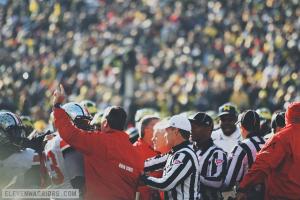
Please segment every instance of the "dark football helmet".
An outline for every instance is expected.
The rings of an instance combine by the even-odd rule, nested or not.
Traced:
[[[62,107],[70,117],[76,126],[81,129],[86,130],[91,130],[92,128],[92,126],[90,124],[90,123],[92,119],[91,115],[88,112],[85,107],[80,105],[80,104],[74,102],[70,102],[63,105]]]
[[[16,114],[6,111],[4,112],[0,112],[0,145],[13,144],[13,145],[18,147],[19,148],[23,148],[24,143],[27,139],[25,130],[21,120]]]

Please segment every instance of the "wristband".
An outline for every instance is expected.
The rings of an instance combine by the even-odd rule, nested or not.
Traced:
[[[56,103],[55,105],[54,103],[54,108],[61,108],[61,103]]]

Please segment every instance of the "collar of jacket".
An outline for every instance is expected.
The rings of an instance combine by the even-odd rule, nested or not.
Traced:
[[[226,138],[230,139],[234,139],[232,138],[239,140],[240,140],[241,136],[242,138],[240,131],[239,127],[238,129],[237,127],[236,129],[230,136],[226,136],[221,128],[220,127],[220,132],[219,137],[220,135],[220,140],[226,140]]]
[[[248,139],[249,138],[257,136],[260,137],[260,134],[257,132],[250,132],[247,136],[246,138]]]
[[[208,140],[201,145],[201,147],[198,147],[196,143],[196,149],[197,149],[201,150],[201,154],[204,154],[210,147],[214,145],[213,141],[210,137]]]
[[[110,130],[102,133],[107,134],[119,134],[125,137],[128,137],[128,140],[129,138],[128,134],[127,134],[123,131],[118,130],[114,129],[112,129]]]
[[[137,146],[142,145],[154,151],[153,147],[147,143],[141,138],[140,138],[136,141],[135,145],[136,143]]]
[[[186,141],[185,141],[177,145],[172,148],[172,153],[173,153],[183,148],[188,146],[190,143],[188,140]]]

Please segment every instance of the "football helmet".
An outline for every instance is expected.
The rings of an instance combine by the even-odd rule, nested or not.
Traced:
[[[129,140],[132,144],[136,142],[139,136],[138,131],[135,127],[132,127],[130,128],[125,131],[128,135],[129,136]]]
[[[1,145],[8,144],[12,144],[22,149],[24,141],[27,139],[24,127],[21,120],[16,114],[9,112],[0,112],[0,143]]]
[[[135,126],[140,134],[141,130],[141,122],[144,117],[150,115],[155,117],[159,117],[159,112],[152,108],[143,108],[138,110],[137,109],[135,116]]]
[[[267,108],[263,107],[258,109],[255,111],[259,114],[260,118],[265,120],[269,120],[271,121],[272,116],[271,111]]]
[[[151,115],[159,117],[159,115],[158,111],[154,110],[156,109],[148,108],[144,108],[137,110],[135,116],[135,123],[140,122],[143,117],[147,115]]]
[[[97,113],[97,109],[96,104],[92,101],[88,100],[84,100],[80,102],[80,105],[86,108],[89,113],[93,116]]]
[[[269,109],[264,107],[258,109],[255,111],[259,114],[260,120],[260,131],[262,135],[265,135],[271,132],[271,121],[272,115]]]
[[[99,130],[101,127],[101,121],[103,114],[103,112],[97,112],[94,116],[90,124],[91,125],[95,128],[93,129]]]
[[[92,118],[90,114],[88,113],[87,109],[79,104],[74,102],[70,102],[63,105],[62,107],[72,120],[77,127],[84,130],[91,130],[90,121],[91,123]]]

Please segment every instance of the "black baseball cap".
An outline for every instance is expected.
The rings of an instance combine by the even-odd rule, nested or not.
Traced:
[[[232,115],[237,116],[238,114],[237,110],[235,106],[229,103],[226,103],[219,107],[219,111],[218,115],[219,117],[223,115]]]
[[[199,126],[213,127],[213,121],[211,117],[207,114],[204,112],[200,112],[196,113],[192,118],[189,118],[189,120],[190,122],[195,124]]]
[[[259,131],[260,127],[260,117],[256,111],[252,110],[247,110],[239,116],[239,119],[237,123],[241,123],[242,126],[248,131]]]

